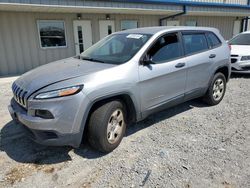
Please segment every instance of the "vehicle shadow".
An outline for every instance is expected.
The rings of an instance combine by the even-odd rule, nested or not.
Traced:
[[[187,111],[195,107],[200,108],[208,107],[208,105],[207,105],[199,99],[193,99],[195,100],[188,101],[184,103],[178,105],[167,109],[159,112],[157,112],[151,115],[144,120],[140,122],[134,124],[129,127],[127,131],[127,136],[129,136],[135,133],[140,130],[150,127],[152,125],[162,121],[180,114],[183,112]]]
[[[6,153],[9,157],[17,162],[24,163],[31,163],[39,165],[48,164],[55,164],[63,162],[72,160],[70,154],[71,151],[84,158],[92,159],[102,157],[104,154],[94,150],[89,146],[87,142],[82,143],[81,147],[79,149],[75,149],[71,147],[63,146],[65,147],[56,147],[44,146],[36,143],[28,138],[28,134],[21,124],[19,124],[13,121],[8,122],[1,130],[0,135],[0,150]]]
[[[94,150],[90,147],[86,141],[84,141],[79,149],[75,149],[71,147],[55,147],[43,146],[36,143],[29,139],[26,134],[25,129],[20,124],[10,121],[1,129],[0,136],[0,150],[6,153],[9,157],[17,162],[24,163],[31,163],[40,165],[47,164],[55,164],[63,162],[72,160],[70,153],[71,151],[80,156],[84,158],[91,159],[99,158],[105,155],[104,153],[98,152]],[[207,106],[198,100],[193,100],[157,113],[148,117],[148,118],[141,122],[132,125],[128,127],[126,135],[127,136],[131,135],[156,123],[179,114],[195,107],[202,108]]]

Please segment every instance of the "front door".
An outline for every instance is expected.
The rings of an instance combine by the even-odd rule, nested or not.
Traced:
[[[87,20],[75,20],[74,22],[73,20],[74,34],[75,46],[76,54],[78,55],[84,51],[91,46],[92,46],[92,36],[91,21]]]
[[[113,33],[114,31],[115,33],[115,24],[114,20],[101,20],[99,21],[100,35],[100,40],[105,37]]]
[[[183,52],[180,38],[178,33],[170,33],[172,34],[167,34],[159,38],[147,53],[147,55],[143,58],[150,59],[151,64],[145,65],[140,65],[139,70],[141,98],[141,109],[145,114],[149,113],[158,107],[169,102],[172,102],[182,100],[184,97],[187,70],[187,66],[185,62],[185,58]]]

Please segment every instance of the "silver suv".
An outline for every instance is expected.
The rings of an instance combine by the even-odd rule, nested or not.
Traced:
[[[230,48],[217,29],[201,27],[153,27],[128,30],[115,33],[103,39],[78,56],[51,63],[35,69],[24,74],[14,82],[12,88],[14,96],[9,107],[10,114],[28,130],[32,139],[39,143],[47,145],[68,145],[79,148],[83,135],[86,136],[93,147],[104,152],[110,152],[118,146],[123,137],[128,124],[141,120],[153,113],[194,98],[202,97],[210,105],[216,105],[222,100],[226,89],[226,84],[229,79],[231,71],[230,62]]]

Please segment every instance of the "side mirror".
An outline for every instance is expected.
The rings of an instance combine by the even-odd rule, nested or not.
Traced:
[[[142,65],[146,66],[152,64],[154,64],[152,60],[152,57],[151,59],[149,55],[145,55],[141,62]]]

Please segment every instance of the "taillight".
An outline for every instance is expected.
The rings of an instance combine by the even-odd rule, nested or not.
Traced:
[[[231,52],[231,48],[232,49],[230,44],[228,44],[228,46]]]

